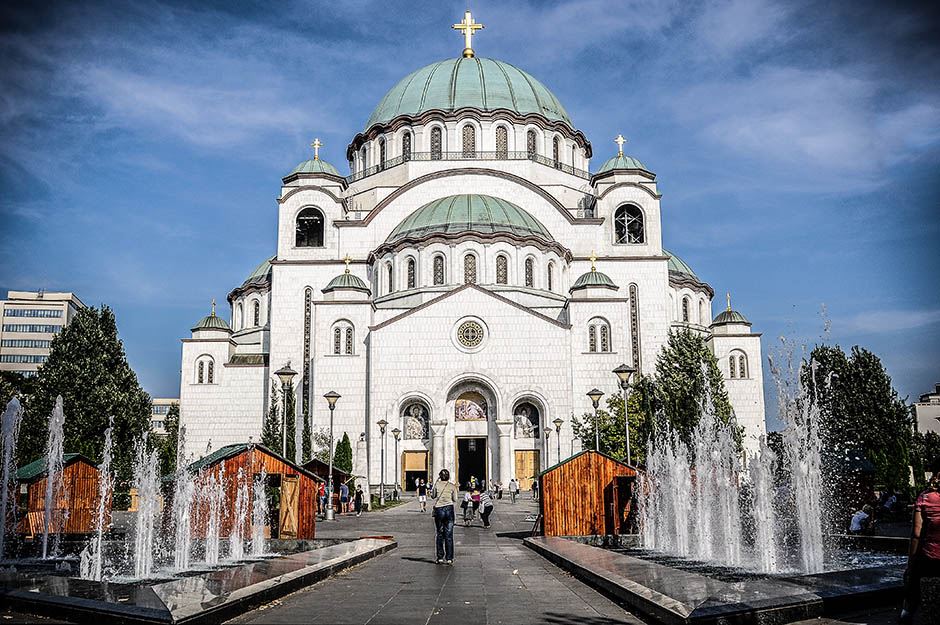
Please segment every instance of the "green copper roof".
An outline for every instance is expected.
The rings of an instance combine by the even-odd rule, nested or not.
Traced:
[[[449,196],[432,201],[417,209],[402,221],[390,234],[387,241],[392,242],[409,237],[422,237],[434,234],[457,234],[465,232],[474,232],[482,234],[492,234],[503,233],[521,236],[534,236],[549,242],[553,240],[546,228],[528,212],[511,202],[487,195],[477,194],[462,194]]]
[[[572,125],[567,113],[555,96],[540,82],[527,73],[507,63],[492,59],[475,57],[450,59],[428,65],[406,76],[389,91],[374,110],[366,125],[366,129],[380,123],[385,123],[401,115],[418,115],[426,111],[440,109],[449,112],[468,107],[489,111],[505,109],[521,114],[536,113],[554,121],[561,121]]]
[[[370,294],[371,292],[367,285],[363,280],[351,273],[343,273],[332,279],[322,291],[323,293],[327,293],[337,289],[348,289],[362,291]]]
[[[649,171],[640,161],[632,157],[622,154],[618,154],[605,162],[595,174],[596,175],[609,171],[617,169],[641,169]]]
[[[341,175],[337,169],[331,164],[321,159],[317,158],[307,160],[301,163],[291,171],[289,175],[301,173],[323,173],[341,177]]]
[[[713,321],[711,325],[719,325],[736,323],[741,324],[752,325],[740,312],[733,310],[725,310],[718,314]]]
[[[18,469],[16,475],[16,480],[20,482],[31,482],[44,476],[46,471],[47,461],[45,457],[41,457]],[[95,464],[80,454],[76,453],[65,453],[63,456],[63,467],[67,466],[77,459],[83,459],[90,464]]]
[[[273,256],[263,261],[256,267],[243,283],[242,286],[248,286],[252,284],[258,284],[268,282],[270,282],[271,272],[272,270],[271,261],[277,257]]]
[[[572,291],[583,289],[590,287],[597,287],[613,289],[618,289],[610,277],[603,273],[592,269],[592,270],[581,275],[569,290]]]
[[[220,317],[217,316],[214,311],[211,314],[202,318],[190,331],[194,331],[208,329],[216,329],[230,331],[230,327],[226,321]]]
[[[698,280],[697,276],[688,264],[674,254],[663,248],[663,253],[669,256],[668,267],[669,271],[688,275]]]

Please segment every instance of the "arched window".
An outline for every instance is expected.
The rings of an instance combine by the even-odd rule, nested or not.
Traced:
[[[525,259],[524,268],[524,279],[526,287],[534,287],[534,260],[530,257]]]
[[[260,303],[257,299],[253,303],[253,311],[252,313],[253,327],[260,327],[261,323],[261,310]]]
[[[464,257],[464,284],[477,284],[477,267],[476,256],[472,254],[466,254]]]
[[[508,159],[508,129],[504,126],[497,126],[496,131],[496,159]]]
[[[440,127],[434,126],[431,131],[430,151],[432,160],[441,160],[442,156],[442,132]]]
[[[645,243],[645,231],[643,213],[638,207],[631,205],[620,206],[616,211],[614,221],[615,229],[616,243],[622,244],[633,243]]]
[[[682,300],[682,315],[681,317],[682,321],[688,323],[690,320],[689,316],[690,314],[690,301],[688,297],[684,297]]]
[[[317,208],[311,207],[301,210],[296,219],[295,242],[295,247],[322,247],[324,244],[324,220],[323,215]]]
[[[200,361],[197,366],[197,384],[204,384],[205,382],[204,372],[205,366],[204,362]]]
[[[195,382],[198,384],[214,384],[214,361],[212,357],[207,355],[204,355],[197,358],[195,370]]]
[[[387,289],[388,294],[394,292],[394,275],[392,263],[388,263],[386,267]]]
[[[736,356],[732,355],[729,358],[729,368],[730,378],[736,378],[736,360],[737,362]]]
[[[436,285],[443,285],[445,282],[445,277],[444,256],[438,255],[434,257],[433,263],[434,283]]]
[[[610,346],[609,327],[606,325],[599,326],[600,336],[600,351],[605,353],[610,351]]]
[[[416,287],[416,269],[415,262],[414,258],[408,258],[406,267],[407,277],[407,288],[412,289]]]
[[[739,353],[738,358],[738,372],[740,378],[748,378],[748,368],[747,357],[743,353]]]
[[[508,260],[506,256],[502,255],[498,255],[496,259],[496,284],[508,284]]]
[[[365,171],[367,168],[367,151],[364,145],[360,152],[360,171]]]
[[[385,169],[386,159],[386,142],[384,138],[379,138],[379,160],[378,165],[380,170]]]
[[[594,318],[589,321],[588,330],[589,330],[588,343],[588,352],[601,352],[606,353],[612,351],[611,340],[611,333],[609,323],[605,320],[601,318]]]
[[[236,314],[234,324],[237,331],[243,328],[244,320],[244,308],[242,303],[238,303],[236,310]]]
[[[214,384],[214,362],[210,359],[207,364],[207,384]]]
[[[706,304],[705,300],[700,300],[699,305],[699,324],[708,326],[709,322],[709,319],[707,315],[706,308]]]
[[[556,168],[560,168],[561,164],[560,157],[560,151],[561,143],[560,138],[556,136],[553,140],[553,163]]]
[[[526,145],[527,155],[530,159],[537,155],[537,135],[535,130],[531,129],[527,131],[526,140]]]
[[[353,349],[354,337],[353,329],[351,326],[346,328],[345,333],[345,354],[352,355],[354,351]]]
[[[402,136],[402,154],[403,160],[407,161],[411,159],[412,149],[412,135],[410,131],[405,131]]]
[[[588,351],[593,353],[597,351],[597,329],[596,325],[592,324],[588,326]]]
[[[549,262],[547,267],[546,278],[547,290],[552,291],[554,290],[554,262]]]
[[[462,131],[462,153],[464,158],[473,158],[476,152],[475,129],[473,125],[468,123],[463,126]]]
[[[348,321],[342,320],[335,323],[333,327],[333,347],[332,351],[333,355],[352,355],[355,353],[354,346],[355,334],[353,325]]]
[[[574,167],[577,162],[577,145],[575,144],[576,145],[572,145],[571,152],[571,166]]]
[[[338,327],[334,327],[333,336],[333,354],[337,355],[341,354],[342,328]]]

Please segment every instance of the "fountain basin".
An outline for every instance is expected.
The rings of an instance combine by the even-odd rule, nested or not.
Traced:
[[[245,610],[321,580],[339,571],[391,550],[398,545],[394,540],[367,538],[333,544],[321,548],[247,562],[169,580],[157,581],[151,580],[126,583],[90,580],[52,575],[32,577],[15,573],[7,573],[0,576],[4,588],[0,593],[2,603],[19,611],[60,617],[79,623],[117,622],[138,624],[219,622]]]
[[[770,575],[738,571],[737,575],[730,575],[728,567],[690,566],[669,566],[667,557],[657,561],[637,557],[628,550],[605,549],[569,539],[554,537],[525,538],[524,544],[574,575],[643,613],[667,625],[719,623],[762,624],[788,623],[835,613],[848,607],[857,608],[869,605],[885,605],[899,603],[903,589],[903,564],[835,571],[813,575]]]

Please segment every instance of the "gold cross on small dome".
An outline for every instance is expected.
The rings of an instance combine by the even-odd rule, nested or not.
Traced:
[[[346,274],[350,273],[350,271],[349,266],[352,261],[348,253],[347,254],[343,260],[346,265],[345,272]]]
[[[593,249],[590,257],[591,263],[591,271],[594,272],[596,271],[596,263],[597,257],[594,250]]]
[[[474,58],[474,53],[472,46],[472,37],[475,33],[474,31],[482,29],[486,26],[482,24],[474,22],[470,10],[466,10],[463,22],[451,25],[454,30],[463,31],[465,38],[465,48],[463,52],[463,57],[468,58]]]
[[[216,314],[216,300],[213,298],[211,301],[211,316],[215,316]]]
[[[623,134],[618,134],[614,141],[618,146],[618,155],[623,157],[623,144],[628,141],[621,135]]]
[[[727,292],[726,294],[727,310],[730,311],[732,310],[731,303],[731,299],[730,292]]]
[[[319,150],[324,145],[320,142],[319,138],[315,138],[315,140],[310,144],[314,151],[314,160],[318,160],[319,158],[318,154]]]

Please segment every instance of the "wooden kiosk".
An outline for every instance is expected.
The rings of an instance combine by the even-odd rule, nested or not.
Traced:
[[[225,493],[220,535],[229,536],[232,530],[235,504],[239,487],[238,472],[242,469],[242,480],[247,480],[250,489],[263,468],[266,474],[265,488],[268,501],[269,517],[267,537],[279,539],[311,539],[315,538],[317,494],[320,478],[260,444],[242,443],[225,446],[191,464],[188,469],[197,475],[196,481],[197,493],[213,480],[223,479]],[[205,530],[204,523],[196,522],[193,527],[195,537],[203,537]],[[246,518],[251,519],[254,496],[249,496],[247,504]],[[250,522],[244,524],[245,539],[250,538],[251,526]]]
[[[585,450],[540,473],[540,511],[543,522],[543,532],[545,536],[570,536],[615,535],[629,533],[633,488],[637,475],[636,469],[605,454],[592,450]]]
[[[88,534],[93,532],[97,510],[100,475],[97,466],[85,456],[75,453],[63,454],[62,482],[64,487],[54,503],[50,528],[51,532],[69,535]],[[19,533],[31,536],[43,533],[45,510],[46,470],[46,458],[40,458],[18,469],[16,476],[20,509],[25,511],[18,526]],[[110,500],[106,505],[106,522],[110,521]]]

